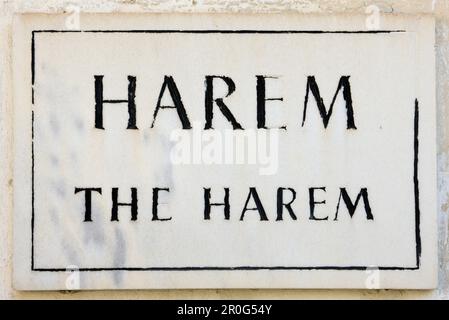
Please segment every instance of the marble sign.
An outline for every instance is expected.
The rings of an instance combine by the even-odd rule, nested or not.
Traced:
[[[150,15],[24,15],[15,17],[13,45],[15,153],[14,172],[14,286],[20,290],[82,289],[193,288],[434,288],[437,272],[434,20],[425,16],[384,16],[375,25],[365,16],[154,14]]]

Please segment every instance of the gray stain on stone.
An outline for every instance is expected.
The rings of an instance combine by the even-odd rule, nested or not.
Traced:
[[[125,266],[126,256],[126,242],[120,229],[116,229],[115,234],[115,244],[114,259],[113,265],[117,267],[121,267]],[[114,281],[117,286],[119,286],[122,281],[123,276],[123,272],[115,271],[113,274]]]
[[[65,198],[66,192],[64,182],[61,180],[57,181],[53,181],[53,188],[58,196],[61,198]]]
[[[57,209],[53,207],[52,209],[51,207],[50,213],[52,222],[57,226],[59,225],[59,218]]]
[[[64,252],[68,259],[66,260],[70,262],[70,265],[80,267],[80,261],[79,257],[77,253],[77,250],[73,248],[73,243],[69,242],[68,240],[64,239],[62,243],[63,249],[64,247]],[[66,268],[69,266],[65,266]]]
[[[54,155],[50,155],[50,160],[51,164],[53,167],[57,167],[59,165],[59,161],[58,157]]]
[[[56,120],[54,116],[50,116],[50,120],[49,120],[51,131],[52,129],[53,134],[58,135],[60,131],[60,125],[57,120]]]
[[[80,118],[75,118],[74,122],[76,130],[77,129],[81,134],[84,130],[84,124],[82,119]]]

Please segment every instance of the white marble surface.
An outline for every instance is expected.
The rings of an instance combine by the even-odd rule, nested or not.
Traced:
[[[15,26],[18,36],[15,41],[15,286],[20,289],[64,289],[73,275],[64,270],[78,268],[79,289],[112,288],[254,287],[307,287],[364,288],[373,275],[381,288],[430,288],[436,285],[435,114],[433,48],[433,21],[426,18],[392,18],[387,20],[386,30],[406,30],[395,33],[309,34],[88,33],[34,33],[34,105],[31,104],[31,30],[65,29],[63,17],[29,17],[18,19]],[[160,110],[154,129],[150,127],[164,75],[172,75],[176,81],[194,130],[204,126],[204,76],[225,74],[235,80],[237,91],[225,101],[248,133],[256,127],[256,105],[255,74],[279,76],[277,86],[269,88],[274,96],[282,96],[284,101],[267,103],[267,123],[288,126],[279,135],[277,171],[272,175],[261,175],[257,165],[177,165],[170,163],[171,142],[170,135],[180,123],[174,110]],[[359,17],[330,19],[313,17],[209,16],[158,16],[113,17],[87,17],[82,21],[85,29],[138,29],[365,30],[364,20]],[[324,102],[328,108],[341,76],[349,74],[356,129],[347,130],[345,105],[341,95],[337,98],[329,125],[325,130],[311,94],[305,126],[301,126],[304,98],[309,74],[316,77]],[[126,104],[105,105],[105,131],[94,128],[94,78],[96,74],[104,75],[105,98],[122,99],[126,94],[126,75],[136,75],[137,130],[126,130]],[[367,219],[363,208],[359,207],[352,220],[344,210],[334,222],[340,187],[346,187],[353,198],[363,186],[368,190],[373,219]],[[421,255],[418,269],[416,258],[415,184],[413,180],[415,99],[419,100],[419,191]],[[211,187],[214,196],[226,186],[230,188],[231,220],[224,220],[222,210],[212,210],[211,220],[204,221],[204,187]],[[131,186],[138,188],[139,212],[137,221],[130,221],[129,208],[119,208],[120,221],[111,221],[111,190],[114,186],[119,188],[119,198],[129,199]],[[276,220],[276,190],[280,187],[294,188],[298,194],[293,206],[298,219]],[[74,194],[74,187],[102,187],[102,196],[94,197],[92,222],[83,222],[83,196]],[[256,187],[266,211],[268,221],[260,221],[258,212],[248,211],[243,221],[239,220],[250,187]],[[326,221],[309,220],[309,192],[310,187],[326,187],[326,203],[316,209],[320,217],[330,216]],[[161,215],[173,217],[171,221],[151,221],[153,187],[170,188],[168,196],[161,201]],[[230,127],[215,106],[214,127],[222,133]],[[158,270],[183,267],[228,268],[233,270]],[[34,162],[34,217],[32,222],[31,169]],[[31,156],[32,109],[34,113],[34,161]],[[241,266],[264,267],[259,270],[234,270]],[[377,266],[413,270],[372,270]],[[266,270],[272,266],[295,268],[291,270]],[[361,270],[340,270],[356,266]],[[117,268],[130,270],[97,270]]]

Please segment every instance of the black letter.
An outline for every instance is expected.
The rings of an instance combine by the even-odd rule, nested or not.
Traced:
[[[290,188],[278,188],[277,193],[277,216],[276,221],[280,221],[283,220],[282,213],[283,215],[283,206],[287,207],[286,208],[293,220],[297,220],[297,218],[293,211],[291,207],[291,205],[294,201],[296,198],[296,193],[294,189]],[[283,191],[285,190],[289,190],[292,194],[292,200],[289,202],[284,204],[283,199]]]
[[[352,218],[353,216],[359,201],[361,197],[362,198],[364,203],[364,206],[368,220],[373,220],[373,216],[371,210],[368,199],[368,195],[367,188],[361,188],[361,190],[357,196],[357,197],[354,204],[352,202],[346,190],[346,188],[340,188],[340,194],[336,210],[334,221],[336,221],[338,216],[339,207],[341,198],[343,198],[345,204],[348,210],[350,217]]]
[[[268,221],[266,214],[259,197],[255,187],[250,187],[250,191],[247,198],[244,209],[243,210],[239,221],[243,221],[244,215],[246,211],[251,210],[256,210],[259,212],[261,221]],[[256,207],[254,208],[247,208],[248,203],[251,197],[253,196]]]
[[[229,188],[224,188],[225,192],[224,201],[224,203],[210,203],[211,192],[211,188],[203,188],[204,190],[204,200],[205,204],[204,213],[204,219],[206,220],[210,220],[211,205],[212,206],[224,206],[224,212],[225,220],[229,220],[230,218],[230,214],[229,193]]]
[[[329,217],[322,218],[318,218],[314,216],[314,212],[315,204],[323,204],[327,202],[325,200],[317,202],[315,201],[314,196],[314,191],[317,190],[321,190],[326,191],[326,188],[324,187],[318,187],[316,188],[309,188],[309,201],[310,211],[310,215],[309,219],[312,220],[327,220],[328,218]]]
[[[304,106],[302,126],[304,126],[308,101],[309,90],[311,90],[317,104],[319,111],[320,115],[323,119],[324,127],[327,128],[329,120],[331,116],[333,110],[333,106],[335,102],[337,95],[343,86],[343,97],[346,103],[347,115],[347,129],[357,129],[355,125],[354,120],[352,101],[349,79],[349,76],[343,76],[341,77],[336,91],[329,108],[327,112],[323,100],[320,95],[319,89],[314,76],[308,76],[307,81],[307,86],[305,98],[304,102]]]
[[[277,79],[277,77],[258,75],[260,76],[256,76],[257,80],[256,88],[257,94],[257,127],[263,129],[267,129],[266,124],[266,101],[283,101],[283,98],[266,98],[266,92],[265,79],[269,78],[272,79]],[[286,126],[283,126],[278,129],[286,129]]]
[[[112,188],[112,208],[111,221],[119,221],[118,216],[118,207],[121,206],[131,206],[131,220],[133,221],[137,220],[138,209],[137,190],[136,188],[131,188],[131,203],[119,203],[118,200],[118,188]]]
[[[167,221],[172,219],[171,217],[169,218],[159,218],[158,215],[158,208],[157,210],[158,204],[158,192],[161,191],[165,191],[169,192],[169,188],[153,188],[153,192],[152,205],[153,203],[152,210],[152,221]]]
[[[205,112],[206,120],[205,129],[212,129],[213,109],[213,103],[215,102],[227,120],[231,122],[233,129],[243,129],[242,127],[236,120],[226,105],[223,101],[223,98],[213,98],[213,79],[218,78],[222,79],[227,84],[228,88],[228,92],[226,97],[230,96],[235,90],[235,84],[231,78],[223,76],[206,76],[205,85],[206,85],[205,102]]]
[[[136,77],[132,76],[128,76],[128,100],[105,100],[103,97],[103,75],[94,75],[95,83],[95,128],[100,129],[104,129],[103,124],[103,103],[128,103],[128,110],[129,116],[127,129],[138,129],[136,125],[136,110],[135,99],[136,81]]]
[[[91,216],[91,206],[92,192],[97,192],[100,194],[102,194],[102,189],[100,188],[81,188],[75,187],[75,194],[81,191],[85,191],[85,215],[84,222],[88,221],[92,221]]]
[[[153,129],[156,118],[159,109],[176,109],[179,117],[181,121],[183,129],[191,129],[191,125],[187,115],[186,111],[182,102],[181,97],[173,77],[169,76],[164,76],[164,82],[161,89],[158,100],[156,108],[154,112],[153,121],[151,127]],[[168,87],[169,92],[173,102],[175,106],[161,106],[161,101],[163,97],[166,87]]]

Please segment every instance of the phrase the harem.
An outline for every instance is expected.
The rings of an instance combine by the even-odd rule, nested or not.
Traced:
[[[262,221],[281,221],[285,219],[300,220],[299,213],[293,209],[293,205],[297,199],[297,191],[289,187],[280,187],[273,191],[277,209],[273,212],[269,212],[264,204],[264,201],[259,194],[256,187],[249,187],[246,201],[240,204],[231,202],[231,188],[225,187],[220,190],[212,190],[212,188],[203,188],[200,195],[203,199],[204,203],[202,215],[204,220],[220,219],[244,221],[248,215],[256,215]],[[80,215],[84,222],[91,222],[99,220],[109,220],[116,223],[122,219],[129,219],[133,221],[141,220],[162,221],[170,221],[176,218],[168,215],[166,210],[164,214],[163,206],[159,199],[163,194],[171,192],[168,187],[156,187],[151,190],[152,208],[141,211],[139,207],[139,196],[138,189],[133,187],[128,190],[127,201],[123,200],[124,196],[118,188],[111,188],[110,195],[106,196],[104,188],[99,187],[76,187],[73,192],[84,196],[81,201],[84,201],[84,211]],[[337,202],[332,211],[325,215],[316,214],[316,207],[326,204],[326,186],[312,187],[306,189],[309,210],[305,219],[317,221],[328,220],[337,221],[340,215],[345,214],[353,217],[358,207],[364,212],[367,220],[375,220],[369,201],[369,196],[367,188],[360,188],[357,193],[352,194],[344,187],[339,188],[339,194]],[[94,197],[102,197],[102,201],[110,201],[111,206],[110,217],[99,216],[93,211],[92,201]],[[219,193],[222,198],[218,201]]]

